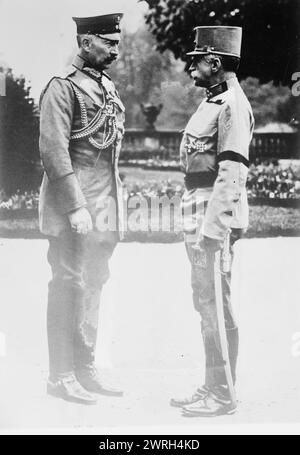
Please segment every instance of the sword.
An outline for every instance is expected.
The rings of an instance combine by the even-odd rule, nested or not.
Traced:
[[[220,336],[221,353],[223,361],[226,379],[228,387],[230,398],[233,405],[236,406],[236,396],[231,371],[228,350],[227,338],[225,324],[222,287],[221,277],[222,273],[227,273],[230,269],[231,256],[230,253],[230,228],[226,235],[222,252],[220,250],[215,253],[214,272],[214,278],[216,301],[216,309],[217,315],[219,336]]]

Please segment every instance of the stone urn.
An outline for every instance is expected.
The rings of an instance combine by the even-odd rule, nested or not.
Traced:
[[[145,116],[147,124],[146,125],[146,129],[149,130],[154,130],[156,129],[154,124],[155,124],[157,118],[162,109],[163,105],[164,104],[158,104],[160,105],[156,106],[150,103],[144,104],[143,103],[139,106],[141,106],[142,111]]]

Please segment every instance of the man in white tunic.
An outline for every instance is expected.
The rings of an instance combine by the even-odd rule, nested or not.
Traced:
[[[212,26],[196,28],[196,46],[194,51],[189,53],[194,58],[189,70],[196,86],[206,88],[207,96],[202,102],[186,126],[180,149],[181,162],[185,175],[186,190],[183,196],[182,203],[186,250],[192,267],[192,275],[191,279],[194,307],[201,317],[201,328],[204,345],[206,370],[204,385],[198,388],[190,398],[171,399],[171,405],[181,407],[185,416],[212,416],[235,412],[235,408],[230,400],[221,351],[216,309],[216,300],[214,282],[214,259],[216,251],[221,250],[227,235],[231,236],[231,247],[248,225],[248,208],[246,190],[246,184],[249,161],[249,147],[254,126],[254,121],[251,107],[236,77],[236,72],[239,67],[242,31],[239,27]],[[230,299],[230,271],[222,274],[222,287],[225,323],[231,372],[234,383],[236,378],[236,366],[238,351],[238,330],[233,314]]]

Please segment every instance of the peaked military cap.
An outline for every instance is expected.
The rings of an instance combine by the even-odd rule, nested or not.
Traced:
[[[195,50],[186,54],[192,56],[210,54],[215,54],[232,56],[240,58],[241,53],[242,27],[224,26],[200,26],[193,29],[196,31],[195,44]]]
[[[108,14],[99,16],[89,17],[75,17],[71,18],[75,21],[77,28],[77,34],[99,34],[104,35],[117,33],[121,32],[120,26],[120,22],[123,16],[123,13],[117,13],[113,14]]]

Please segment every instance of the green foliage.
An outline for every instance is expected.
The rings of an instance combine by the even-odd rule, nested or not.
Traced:
[[[162,54],[155,50],[155,40],[147,30],[142,28],[135,33],[125,33],[122,40],[120,58],[111,70],[110,74],[117,86],[126,109],[126,127],[136,127],[143,128],[146,124],[139,104],[150,102],[156,104],[163,103],[163,108],[157,119],[156,125],[157,129],[174,129],[179,130],[183,129],[205,95],[205,91],[194,86],[192,79],[184,72],[184,64],[174,58],[170,51],[166,51]],[[289,122],[292,116],[296,111],[296,97],[292,96],[289,89],[281,85],[277,86],[271,82],[262,85],[257,78],[250,77],[242,81],[242,86],[252,105],[257,127],[272,122]]]
[[[258,126],[265,125],[271,122],[283,122],[287,123],[290,121],[294,111],[294,98],[291,94],[289,88],[281,86],[275,86],[273,82],[271,82],[264,84],[260,84],[259,79],[250,77],[241,82],[241,85],[247,96],[252,107],[257,127]]]
[[[163,104],[163,109],[157,120],[156,128],[164,128],[179,129],[183,128],[201,100],[201,91],[195,87],[192,81],[184,72],[183,64],[175,60],[171,53],[167,51],[162,55],[155,49],[155,40],[144,27],[133,33],[124,32],[122,36],[121,50],[119,59],[109,72],[119,91],[122,100],[126,108],[126,127],[136,127],[143,128],[145,124],[145,119],[141,109],[141,103]]]
[[[11,194],[18,189],[22,190],[32,188],[37,185],[37,177],[36,168],[39,157],[38,150],[38,122],[37,109],[32,98],[30,96],[30,88],[26,84],[25,77],[15,77],[11,69],[6,69],[0,68],[0,72],[5,74],[6,84],[6,96],[0,97],[0,133],[1,137],[0,148],[1,172],[0,179],[0,188],[4,189],[7,194]]]
[[[193,85],[193,81],[187,76],[182,67],[178,68],[174,67],[169,79],[161,85],[161,102],[163,103],[164,107],[160,116],[159,119],[162,125],[166,128],[181,130],[185,127],[188,121],[197,108],[206,93]]]
[[[126,108],[126,126],[135,127],[144,125],[144,118],[140,106],[141,103],[153,102],[157,101],[156,93],[165,77],[167,71],[170,64],[170,59],[168,54],[163,57],[155,50],[155,43],[149,32],[143,28],[133,34],[125,31],[122,35],[122,42],[120,56],[119,60],[109,72],[119,91],[123,102]]]
[[[300,9],[298,0],[161,0],[145,0],[149,7],[146,17],[146,22],[157,41],[157,49],[162,52],[168,49],[172,51],[175,57],[185,61],[189,60],[185,53],[193,49],[194,36],[193,27],[201,25],[220,25],[243,26],[243,33],[242,54],[243,58],[239,72],[242,78],[253,76],[264,82],[271,80],[285,84],[289,84],[293,73],[298,70]]]

